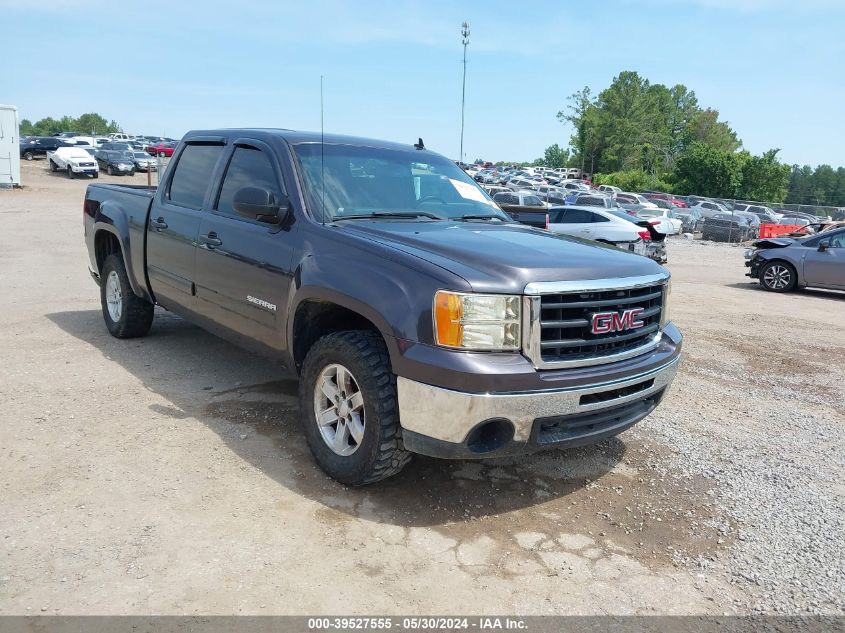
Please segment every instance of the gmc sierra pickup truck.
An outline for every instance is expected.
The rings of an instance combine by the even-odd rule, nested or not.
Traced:
[[[471,178],[449,160],[422,146],[281,130],[229,129],[191,132],[179,144],[158,188],[91,184],[84,200],[84,234],[108,332],[119,338],[140,337],[150,332],[155,304],[258,353],[268,355],[299,378],[300,422],[315,460],[331,477],[350,486],[374,482],[399,472],[414,452],[444,458],[484,458],[589,443],[620,433],[655,410],[675,377],[683,337],[669,319],[669,272],[651,260],[608,246],[514,223]]]

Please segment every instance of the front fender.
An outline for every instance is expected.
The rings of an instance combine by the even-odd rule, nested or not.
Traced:
[[[316,257],[310,256],[305,258],[295,272],[288,307],[287,339],[292,345],[294,317],[300,305],[308,301],[331,302],[358,313],[373,323],[385,338],[392,361],[397,358],[402,341],[433,343],[432,305],[434,293],[445,286],[444,282],[391,259],[374,259],[365,255],[349,257],[348,251]],[[452,287],[461,282],[456,280]]]

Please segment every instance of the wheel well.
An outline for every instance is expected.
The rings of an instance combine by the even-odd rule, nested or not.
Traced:
[[[797,273],[797,269],[796,266],[787,260],[779,258],[772,258],[767,260],[759,267],[762,268],[771,263],[777,263],[782,264],[787,266]]]
[[[102,269],[103,264],[107,256],[114,253],[121,253],[120,243],[115,235],[105,230],[101,230],[96,233],[94,243],[97,268],[98,274]]]
[[[305,301],[298,307],[294,318],[293,333],[293,356],[297,370],[300,369],[311,346],[323,336],[336,332],[350,330],[361,330],[372,331],[382,336],[377,327],[368,319],[352,310],[330,302],[316,301]]]

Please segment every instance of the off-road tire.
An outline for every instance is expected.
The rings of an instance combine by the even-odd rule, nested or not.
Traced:
[[[402,441],[397,399],[396,378],[391,369],[389,356],[383,340],[377,333],[366,331],[344,331],[323,336],[309,350],[302,367],[299,386],[300,418],[308,445],[318,465],[331,477],[341,483],[352,486],[360,486],[380,481],[399,473],[410,460],[412,454],[405,450]],[[364,399],[365,425],[364,438],[355,452],[347,456],[337,455],[324,441],[317,424],[314,409],[314,394],[317,378],[325,367],[335,363],[343,365],[354,375]]]
[[[154,305],[134,294],[128,279],[123,260],[120,254],[112,254],[107,256],[103,264],[100,276],[100,292],[103,317],[107,328],[112,336],[119,338],[130,338],[141,337],[147,334],[151,327],[154,315]],[[106,296],[108,279],[113,271],[116,275],[118,280],[122,302],[122,311],[118,320],[114,320],[109,311]]]
[[[759,269],[758,278],[762,287],[768,291],[782,293],[789,292],[795,289],[797,282],[797,273],[794,267],[790,264],[781,260],[775,260],[766,263]],[[769,271],[775,272],[777,266],[785,270],[789,278],[786,284],[778,288],[766,278]]]

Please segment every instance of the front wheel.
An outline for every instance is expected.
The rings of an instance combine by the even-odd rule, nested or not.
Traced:
[[[58,171],[58,167],[56,163],[51,159],[50,162],[50,169],[52,172],[56,172]]]
[[[154,305],[147,301],[135,295],[131,287],[121,255],[114,253],[105,258],[100,277],[101,299],[102,311],[105,323],[110,333],[117,338],[131,338],[145,336],[150,330],[154,314]]]
[[[343,484],[356,486],[374,483],[399,473],[412,456],[404,449],[399,421],[395,375],[391,371],[388,353],[383,340],[377,333],[364,331],[345,331],[327,335],[316,342],[308,352],[302,368],[299,391],[301,420],[308,445],[318,464],[329,476]]]
[[[115,175],[114,174],[114,171],[111,165],[107,166],[107,174],[111,176]]]
[[[73,179],[74,178],[74,174],[71,167],[69,165],[66,169],[67,176],[69,179]]]
[[[774,261],[766,264],[762,267],[759,273],[759,279],[762,286],[767,290],[774,292],[789,292],[795,288],[797,281],[797,275],[795,269],[790,265],[781,261]]]

